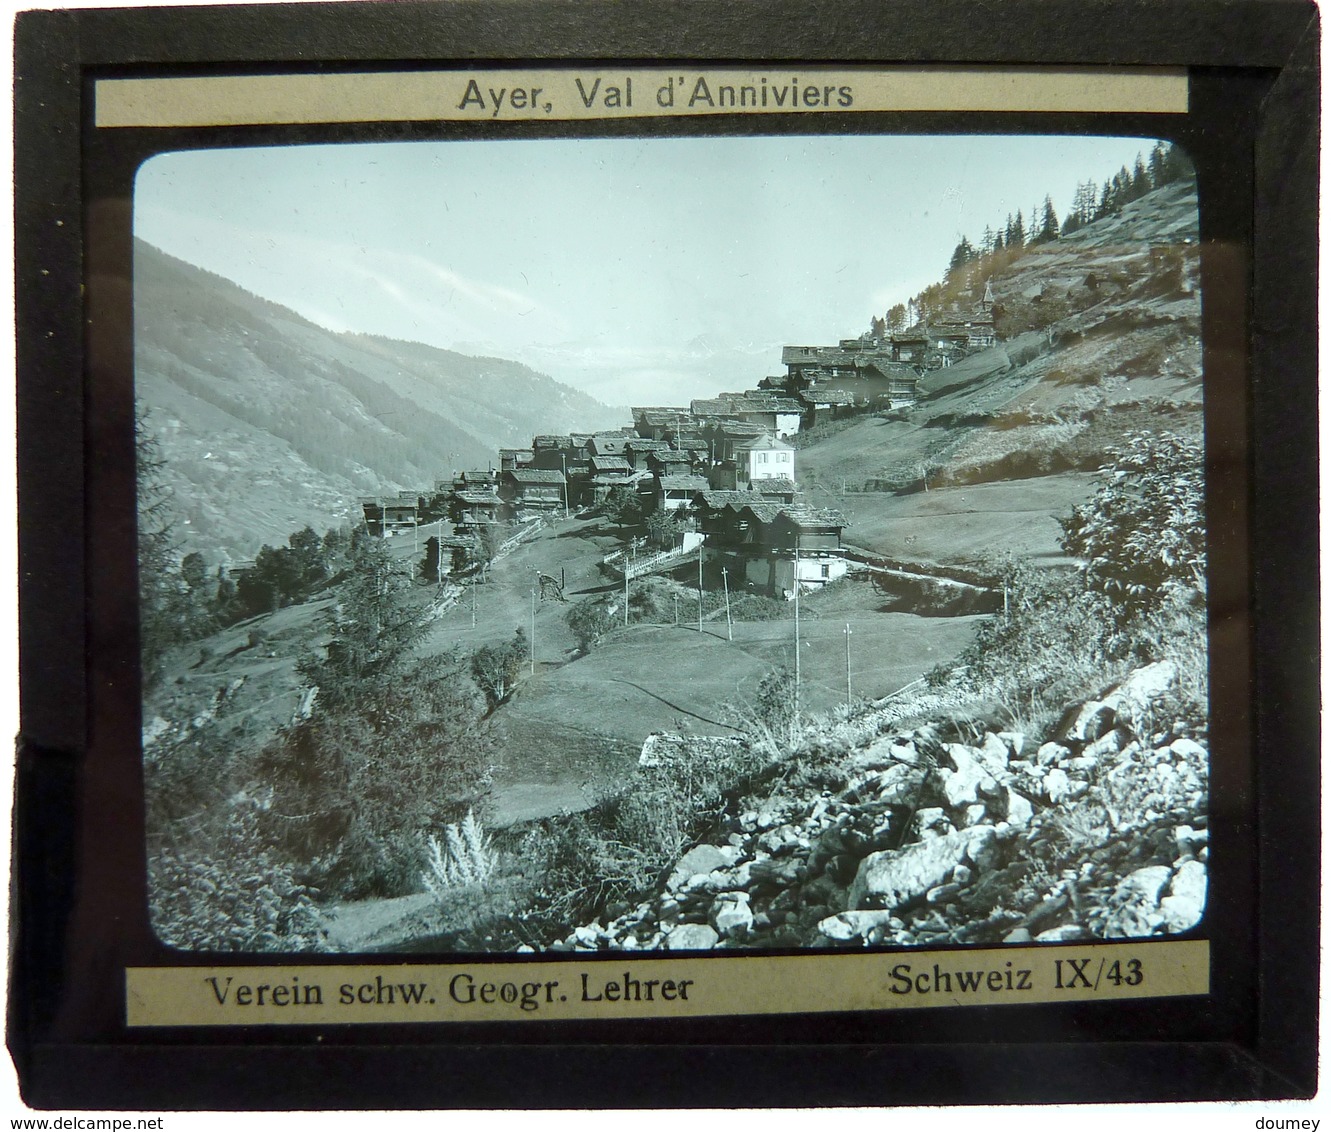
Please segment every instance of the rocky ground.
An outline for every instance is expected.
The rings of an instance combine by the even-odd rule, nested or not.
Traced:
[[[611,907],[606,921],[583,925],[549,946],[556,951],[894,946],[1132,938],[1186,931],[1200,922],[1206,899],[1208,753],[1205,734],[1181,721],[1159,724],[1157,707],[1177,677],[1171,664],[1149,664],[1096,700],[1072,706],[1054,731],[1055,740],[1036,746],[1018,731],[985,731],[964,742],[959,724],[933,722],[905,728],[886,712],[873,732],[836,756],[808,761],[761,796],[748,797],[721,829],[682,856],[657,890],[634,906]],[[647,758],[707,756],[682,737],[656,743]]]

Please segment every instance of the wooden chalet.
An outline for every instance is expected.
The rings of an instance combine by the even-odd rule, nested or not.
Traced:
[[[708,490],[708,482],[703,476],[690,474],[660,475],[653,477],[653,494],[657,510],[677,511],[690,506],[696,493]]]
[[[665,440],[659,439],[638,437],[629,439],[626,443],[624,449],[624,456],[634,471],[646,471],[648,454],[668,450],[669,446]]]
[[[566,479],[561,470],[542,468],[520,468],[502,472],[498,494],[506,505],[507,514],[520,518],[530,513],[562,511],[566,505]]]
[[[498,522],[504,505],[496,487],[494,491],[462,488],[453,491],[449,498],[448,515],[457,533],[467,532],[479,527]]]

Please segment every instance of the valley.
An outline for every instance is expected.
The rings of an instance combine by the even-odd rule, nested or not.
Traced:
[[[255,804],[256,829],[276,820],[255,753],[278,750],[325,711],[309,665],[342,647],[349,579],[367,542],[387,565],[381,589],[418,631],[386,689],[409,701],[413,665],[455,672],[459,693],[483,652],[510,650],[502,688],[472,720],[485,761],[472,792],[437,804],[452,822],[473,811],[514,861],[534,837],[544,847],[623,805],[642,784],[641,754],[662,735],[703,752],[724,739],[767,754],[773,715],[820,743],[863,720],[922,719],[942,703],[996,729],[1048,712],[960,682],[978,638],[1020,586],[1057,588],[1078,574],[1065,523],[1103,487],[1101,470],[1137,438],[1200,438],[1203,409],[1194,194],[1170,184],[1065,237],[1006,260],[989,280],[1000,339],[922,367],[910,399],[869,401],[823,414],[810,387],[808,418],[785,440],[794,473],[789,489],[762,475],[746,485],[728,482],[755,444],[722,422],[698,444],[680,424],[639,467],[632,445],[656,440],[650,415],[688,410],[634,409],[635,423],[520,366],[321,330],[218,283],[232,309],[202,303],[173,331],[150,322],[140,342],[140,389],[168,473],[182,548],[202,553],[209,570],[246,569],[255,551],[306,524],[343,529],[350,546],[299,599],[173,647],[144,701],[145,762],[171,784],[170,762],[225,750],[190,792],[223,807]],[[329,919],[336,947],[407,945],[415,937],[467,939],[466,915],[432,912],[410,873],[350,882],[291,861],[290,878]],[[835,530],[836,547],[806,552],[837,571],[806,587],[758,580],[751,548],[715,540],[743,503],[740,528],[796,522],[792,578],[801,578],[802,523]],[[673,487],[690,494],[665,542],[682,560],[625,581],[626,563],[648,553],[651,486],[663,516]],[[510,515],[498,553],[486,549],[476,501]],[[143,247],[145,289],[189,273]],[[388,537],[390,496],[410,496],[410,534]],[[522,469],[541,470],[542,457],[561,494],[524,493]],[[537,898],[526,872],[498,918]],[[737,778],[711,804],[733,804],[748,778]],[[774,540],[764,560],[786,563],[790,547]],[[628,519],[611,502],[628,498],[646,511]],[[447,490],[446,469],[479,470]],[[571,504],[573,464],[587,469]],[[427,540],[443,548],[430,575]],[[777,412],[794,385],[767,397]],[[638,862],[637,884],[661,869]],[[579,627],[577,611],[596,619],[594,632]]]

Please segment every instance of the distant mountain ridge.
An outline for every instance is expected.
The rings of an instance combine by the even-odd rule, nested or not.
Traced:
[[[332,332],[225,279],[136,240],[134,269],[136,399],[158,441],[182,547],[215,559],[245,557],[308,523],[321,530],[353,517],[357,495],[427,487],[455,469],[493,464],[500,447],[529,445],[533,434],[618,426],[627,422],[625,414],[515,361],[469,356],[420,344],[367,335]]]

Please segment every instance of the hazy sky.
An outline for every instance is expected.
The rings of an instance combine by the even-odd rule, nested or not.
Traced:
[[[361,331],[520,360],[611,403],[668,403],[744,386],[778,371],[781,344],[831,342],[866,329],[869,319],[939,278],[961,234],[978,242],[986,223],[997,227],[1020,208],[1025,216],[1049,194],[1062,218],[1080,180],[1102,182],[1153,144],[1147,139],[1099,138],[824,136],[637,140],[614,139],[404,143],[196,151],[163,155],[146,162],[136,179],[135,233],[172,255],[213,271],[330,329]]]

